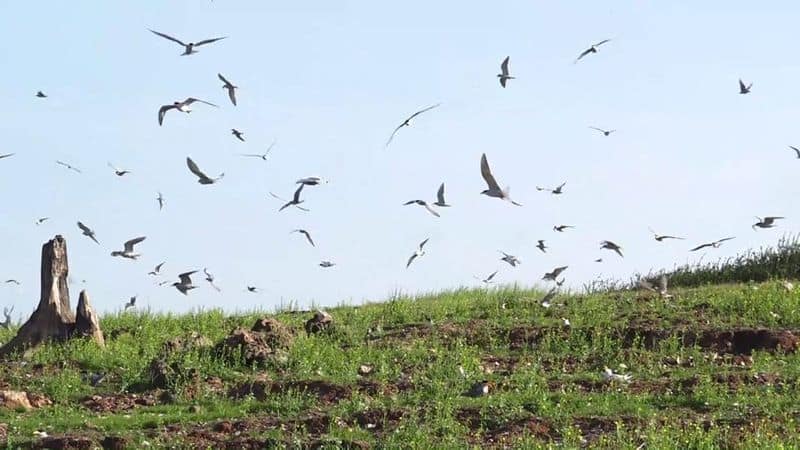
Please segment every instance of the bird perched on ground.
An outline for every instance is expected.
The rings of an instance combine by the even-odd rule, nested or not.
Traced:
[[[296,229],[291,232],[293,233],[299,233],[304,235],[309,243],[313,246],[315,247],[315,245],[310,234],[307,230],[301,229]]]
[[[93,387],[98,386],[106,377],[106,373],[100,372],[96,373],[82,373],[82,379],[87,382]]]
[[[135,307],[136,305],[137,295],[130,297],[129,301],[124,305],[124,310]]]
[[[740,94],[746,94],[750,93],[753,84],[752,81],[749,85],[745,85],[745,84],[740,78],[739,81]]]
[[[325,268],[329,268],[335,266],[335,263],[326,260],[319,262],[319,266]]]
[[[425,255],[424,247],[427,242],[428,242],[429,238],[427,238],[421,242],[418,246],[417,250],[411,255],[407,262],[406,268],[408,268],[415,259],[424,255]]]
[[[162,210],[165,203],[165,200],[161,192],[159,191],[156,199],[159,205],[159,210]]]
[[[792,146],[789,146],[790,149],[794,150],[795,153],[797,158],[800,159],[800,149],[796,147]]]
[[[542,251],[544,253],[546,253],[546,249],[548,248],[550,248],[545,245],[545,241],[543,240],[538,240],[537,243],[536,247]]]
[[[601,46],[601,45],[610,41],[612,39],[606,39],[592,45],[581,53],[574,62],[575,63],[576,63],[583,58],[588,55],[592,53],[597,53],[597,47]]]
[[[193,103],[198,102],[215,107],[219,107],[212,103],[192,97],[189,97],[183,101],[175,101],[170,105],[163,105],[159,108],[158,115],[158,122],[160,126],[163,125],[164,116],[168,110],[174,109],[188,114],[193,110],[188,107]]]
[[[95,232],[81,222],[79,220],[77,223],[78,227],[82,230],[83,235],[88,237],[94,241],[95,243],[99,244],[99,243],[96,238],[95,233]]]
[[[590,129],[592,129],[596,130],[600,132],[605,136],[609,136],[612,133],[616,131],[617,130],[607,130],[592,126],[589,126]]]
[[[491,172],[485,153],[481,157],[480,169],[481,167],[481,174],[488,187],[489,188],[481,192],[481,194],[508,201],[517,206],[522,206],[522,205],[512,200],[509,195],[510,188],[506,186],[505,190],[501,189]]]
[[[566,225],[559,225],[553,227],[553,230],[559,232],[564,232],[565,229],[574,228],[575,228],[574,226]]]
[[[47,98],[47,95],[40,90],[38,92],[37,90],[36,97],[39,98]]]
[[[223,74],[218,73],[218,77],[224,84],[221,88],[228,90],[228,95],[233,105],[236,107],[237,103],[235,95],[235,90],[239,87],[234,85],[222,75]]]
[[[301,184],[309,186],[316,186],[322,184],[327,184],[329,181],[321,177],[315,176],[310,177],[302,178],[296,181],[296,184]]]
[[[437,201],[432,204],[438,207],[449,207],[452,205],[447,204],[445,200],[445,184],[443,183],[442,182],[437,192]]]
[[[197,288],[192,283],[191,276],[198,271],[194,270],[180,274],[179,279],[180,281],[172,283],[172,287],[173,286],[180,292],[185,295],[188,295],[188,291]]]
[[[618,245],[610,241],[604,240],[605,241],[601,241],[601,249],[606,249],[614,251],[621,257],[623,257],[623,255],[621,251],[622,248]]]
[[[489,394],[489,381],[485,380],[474,383],[468,391],[462,393],[462,396],[472,397],[476,397],[474,398],[485,396]]]
[[[237,139],[243,142],[245,142],[245,140],[243,137],[243,135],[244,133],[234,128],[232,129],[231,130],[231,134],[235,136]]]
[[[300,195],[302,191],[306,184],[301,184],[295,191],[292,199],[279,208],[279,212],[290,206],[295,206],[303,210],[308,211],[308,210],[299,206],[299,205],[305,201],[300,199]],[[279,197],[272,194],[277,198]]]
[[[68,169],[73,171],[77,173],[81,173],[83,172],[79,169],[65,162],[59,161],[61,160],[56,160],[56,163],[67,168]]]
[[[708,243],[702,244],[690,250],[690,252],[698,251],[699,250],[707,247],[718,248],[720,247],[723,242],[730,240],[735,239],[735,237],[729,237]]]
[[[154,270],[148,273],[148,275],[156,276],[159,275],[162,267],[165,263],[166,262],[161,262],[155,266]]]
[[[46,221],[49,220],[49,217],[41,217],[36,220],[35,223],[37,226],[40,225]]]
[[[758,222],[752,225],[752,227],[755,231],[756,227],[764,229],[768,228],[772,228],[776,226],[775,221],[777,220],[784,219],[784,217],[776,216],[770,216],[762,218],[756,216]]]
[[[221,173],[215,178],[211,178],[201,171],[195,162],[188,156],[186,159],[187,166],[192,174],[198,177],[198,183],[204,185],[208,185],[213,184],[217,182],[223,178],[225,174]]]
[[[602,376],[604,381],[611,382],[617,381],[627,383],[631,381],[632,377],[631,375],[625,374],[626,375],[614,373],[612,369],[611,369],[606,366],[603,371]]]
[[[503,256],[499,260],[506,262],[512,266],[512,267],[516,267],[517,264],[521,264],[521,262],[516,256],[508,254],[502,251],[498,250]]]
[[[493,278],[495,277],[498,272],[499,271],[495,271],[485,278],[481,279],[481,278],[476,276],[475,278],[479,280],[484,284],[489,284],[493,282]]]
[[[247,157],[253,157],[258,158],[264,161],[268,161],[268,156],[270,153],[275,144],[274,140],[263,154],[240,154],[240,156]]]
[[[395,128],[384,146],[387,147],[391,143],[398,131],[404,127],[407,127],[411,125],[411,120],[423,113],[431,110],[441,105],[438,103],[431,106],[425,108],[414,113],[406,119],[399,125]]]
[[[15,153],[6,153],[8,154],[4,154],[0,155],[0,159],[3,159],[11,157],[15,155]]]
[[[514,79],[516,77],[510,76],[509,71],[509,64],[510,56],[508,56],[501,62],[501,74],[496,74],[502,87],[505,88],[506,86],[507,80]]]
[[[653,234],[655,240],[659,242],[661,242],[665,240],[666,239],[683,240],[686,238],[668,235],[660,235],[653,230],[653,229],[648,227],[649,231]]]
[[[192,55],[198,52],[194,49],[197,47],[215,42],[226,38],[228,36],[207,39],[193,43],[191,42],[187,44],[173,37],[166,34],[149,29],[153,33],[161,37],[174,42],[184,47],[184,53],[181,54],[181,56]]]
[[[141,236],[127,241],[124,244],[124,250],[120,251],[112,251],[110,256],[119,256],[121,257],[136,260],[142,255],[134,253],[134,246],[139,243],[145,240],[146,238],[145,236]]]
[[[205,275],[205,281],[207,281],[216,291],[221,292],[221,290],[215,283],[215,277],[206,269],[208,268],[204,268],[203,271]]]
[[[132,172],[128,171],[130,170],[120,169],[116,167],[110,162],[108,162],[108,166],[113,169],[116,176],[121,177]]]
[[[568,267],[569,266],[562,266],[554,268],[551,272],[549,272],[545,273],[542,279],[545,280],[552,281],[556,281],[556,280],[560,274],[564,272]]]
[[[536,186],[537,191],[548,191],[555,195],[558,195],[563,193],[563,187],[565,186],[566,182],[565,182],[555,188],[548,188]]]
[[[407,202],[406,202],[402,205],[408,205],[415,204],[421,206],[422,206],[429,212],[433,215],[440,218],[440,214],[434,210],[423,200],[412,200]]]

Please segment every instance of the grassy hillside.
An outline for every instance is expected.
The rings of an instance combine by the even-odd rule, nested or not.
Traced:
[[[624,291],[590,295],[559,295],[549,309],[539,305],[542,293],[512,288],[459,290],[418,298],[396,298],[385,303],[329,309],[335,321],[334,329],[308,336],[302,326],[312,313],[269,314],[289,328],[262,335],[266,350],[256,355],[217,346],[239,326],[249,330],[263,314],[228,316],[216,311],[179,316],[133,312],[103,317],[107,349],[82,341],[47,345],[25,359],[0,366],[0,383],[6,388],[44,396],[53,403],[30,410],[0,410],[0,422],[7,424],[8,447],[105,445],[109,448],[260,448],[280,445],[295,448],[451,448],[500,446],[577,448],[589,444],[602,448],[734,448],[800,446],[796,422],[800,415],[799,360],[794,330],[800,330],[799,290],[789,291],[778,281],[678,289],[669,301],[650,293]],[[490,380],[490,394],[477,398],[462,395],[476,380]],[[604,365],[633,377],[630,382],[605,382],[601,376]],[[92,386],[91,373],[107,373],[101,383]],[[14,333],[12,329],[0,335],[4,342]],[[46,432],[50,438],[39,438],[34,432]]]

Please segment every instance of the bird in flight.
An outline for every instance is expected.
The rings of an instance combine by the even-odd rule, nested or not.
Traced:
[[[154,270],[148,273],[148,275],[156,276],[159,275],[162,267],[165,263],[166,262],[162,262],[155,266]]]
[[[734,239],[736,237],[728,237],[719,240],[708,243],[702,244],[690,250],[690,252],[698,251],[699,250],[707,247],[718,248],[720,247],[723,242]]]
[[[601,45],[610,41],[610,39],[606,39],[592,45],[581,53],[574,62],[575,63],[576,63],[584,57],[592,53],[597,53],[597,48]]]
[[[493,278],[495,277],[498,272],[497,270],[495,271],[485,278],[482,279],[478,277],[474,277],[479,280],[484,284],[489,284],[493,282]]]
[[[292,200],[287,201],[284,205],[279,208],[279,212],[290,206],[294,206],[304,211],[308,211],[308,209],[298,206],[305,201],[301,200],[300,197],[302,191],[306,184],[301,184],[294,193]],[[281,200],[285,201],[276,195],[270,192],[272,196]]]
[[[315,176],[310,177],[302,178],[296,181],[296,184],[299,184],[311,186],[315,186],[328,183],[329,182],[321,177]]]
[[[310,234],[307,230],[301,229],[296,229],[291,232],[293,233],[299,233],[304,235],[309,243],[313,246],[315,247],[315,245]]]
[[[550,272],[545,273],[542,279],[544,280],[555,281],[560,275],[562,273],[569,267],[567,266],[560,266],[562,267],[557,267],[555,268]]]
[[[509,264],[513,267],[516,267],[517,264],[521,264],[521,262],[517,257],[498,250],[504,256],[499,259],[501,260],[508,263]]]
[[[0,155],[0,159],[4,159],[15,155],[15,153],[6,153],[8,154],[4,154]]]
[[[125,302],[124,309],[125,310],[135,307],[136,305],[137,296],[132,296],[126,304]]]
[[[77,223],[78,227],[82,230],[83,235],[88,237],[94,241],[95,243],[99,244],[95,236],[95,232],[81,222],[79,220]]]
[[[49,217],[40,217],[42,218],[38,218],[35,222],[36,225],[40,225],[46,221],[49,220]]]
[[[39,98],[47,98],[47,95],[40,90],[38,92],[37,90],[36,97]]]
[[[385,145],[385,147],[388,147],[400,129],[411,125],[411,120],[423,113],[433,109],[441,105],[438,103],[431,106],[425,108],[414,113],[403,121],[401,124],[396,127],[390,136]]]
[[[243,142],[245,142],[245,140],[243,137],[243,135],[244,133],[234,128],[232,130],[231,128],[232,135],[233,135],[239,140]]]
[[[56,159],[56,163],[67,168],[68,169],[73,171],[77,173],[81,173],[83,172],[79,169],[67,163],[57,160]]]
[[[127,241],[124,244],[124,250],[120,251],[112,251],[110,256],[119,256],[121,257],[135,260],[142,255],[134,253],[134,246],[139,243],[145,240],[146,238],[145,236],[141,236]]]
[[[268,156],[270,153],[275,144],[275,140],[267,149],[264,154],[240,154],[240,156],[247,157],[252,157],[259,158],[264,161],[268,161]]]
[[[618,245],[610,241],[604,240],[605,241],[601,241],[601,249],[606,249],[614,251],[621,257],[624,257],[621,251],[622,248]]]
[[[775,221],[777,220],[784,219],[784,217],[776,216],[770,216],[762,218],[756,216],[758,222],[752,225],[752,227],[755,231],[756,227],[764,229],[768,228],[772,228],[776,226]]]
[[[559,225],[553,227],[553,230],[559,232],[564,232],[564,230],[570,228],[574,228],[574,226],[566,225]]]
[[[655,240],[659,242],[661,242],[665,240],[666,239],[683,240],[686,238],[668,235],[660,235],[653,230],[653,229],[648,227],[649,231],[653,234]]]
[[[424,247],[427,242],[428,242],[429,238],[427,238],[421,242],[418,246],[417,250],[411,255],[407,262],[406,268],[408,268],[415,259],[424,255],[425,254]]]
[[[657,280],[649,281],[645,279],[639,280],[639,286],[647,290],[659,293],[662,298],[672,298],[672,295],[668,293],[667,289],[668,285],[668,280],[666,275],[662,274]]]
[[[319,263],[319,266],[325,268],[329,268],[335,266],[336,264],[330,261],[324,260]]]
[[[501,64],[501,74],[496,74],[502,87],[505,88],[506,86],[507,80],[511,79],[515,79],[515,77],[509,75],[509,71],[508,66],[510,57],[508,55]]]
[[[223,74],[218,73],[218,78],[225,84],[221,87],[228,91],[228,95],[233,105],[236,106],[237,102],[235,95],[235,90],[239,87],[234,85],[222,75]]]
[[[185,295],[188,295],[188,291],[189,291],[198,287],[192,284],[191,276],[198,271],[194,270],[180,274],[179,279],[180,281],[172,283],[172,287],[173,286],[180,292]]]
[[[128,174],[132,173],[128,170],[122,169],[120,169],[116,167],[110,162],[108,162],[108,166],[114,170],[115,175],[119,177],[121,177],[127,174]]]
[[[432,204],[438,207],[449,207],[452,205],[447,204],[445,200],[445,185],[446,184],[442,183],[439,188],[437,192],[437,201]]]
[[[15,279],[8,279],[3,283],[8,284],[14,284],[18,286],[22,284],[17,280]]]
[[[556,296],[558,291],[558,287],[552,287],[541,300],[540,302],[541,306],[545,308],[549,308],[552,306],[551,302]]]
[[[204,268],[203,271],[206,276],[205,279],[216,291],[221,292],[221,290],[215,283],[215,277],[206,269],[208,268]]]
[[[440,214],[434,210],[423,200],[412,200],[407,202],[406,202],[402,205],[407,205],[416,204],[422,206],[429,212],[433,215],[440,218]]]
[[[607,130],[592,126],[587,127],[594,130],[595,130],[601,133],[605,136],[609,136],[612,133],[616,131],[615,129],[609,130]]]
[[[794,150],[798,159],[800,159],[800,149],[797,149],[799,148],[793,146],[789,146],[790,149]]]
[[[746,94],[750,93],[753,84],[752,81],[749,85],[745,85],[745,84],[740,78],[739,81],[740,94]]]
[[[257,293],[259,292],[259,288],[255,286],[246,286],[246,290],[251,293]]]
[[[176,101],[169,105],[163,105],[159,108],[158,115],[158,122],[160,126],[163,125],[164,115],[165,117],[166,112],[172,109],[175,109],[181,112],[189,113],[193,110],[188,106],[195,102],[199,102],[214,107],[218,107],[218,105],[202,100],[193,97],[189,97],[183,101]]]
[[[205,185],[213,184],[220,180],[224,177],[224,173],[220,173],[216,178],[210,178],[202,172],[193,160],[189,157],[186,158],[187,165],[189,169],[194,175],[198,177],[198,183]]]
[[[162,210],[165,202],[165,200],[161,192],[159,191],[156,199],[159,205],[159,210]]]
[[[182,56],[190,55],[198,52],[194,48],[197,47],[215,42],[226,38],[228,36],[203,40],[195,43],[191,43],[191,42],[187,44],[177,39],[166,34],[149,29],[153,33],[163,38],[167,39],[176,43],[184,47],[184,53],[180,54]]]
[[[536,186],[537,191],[548,191],[555,195],[559,195],[563,193],[563,188],[567,182],[563,182],[563,183],[555,188],[548,188]]]
[[[481,194],[497,198],[508,201],[517,206],[522,206],[522,205],[512,200],[509,195],[510,188],[506,186],[505,190],[501,189],[491,172],[485,153],[481,156],[481,174],[488,187],[489,188],[481,192]]]
[[[544,253],[546,253],[546,249],[548,248],[545,244],[545,240],[538,240],[537,243],[536,247],[542,251]]]

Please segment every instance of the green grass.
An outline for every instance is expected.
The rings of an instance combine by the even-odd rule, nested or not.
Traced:
[[[462,289],[414,298],[398,296],[384,303],[330,308],[336,324],[332,332],[306,336],[302,323],[312,315],[278,311],[273,316],[295,331],[294,341],[281,357],[260,366],[247,366],[238,358],[223,358],[210,348],[195,348],[170,355],[166,360],[176,369],[165,390],[155,390],[148,369],[151,361],[162,354],[164,341],[196,331],[216,344],[238,326],[249,328],[264,312],[233,316],[217,311],[178,315],[131,312],[102,317],[107,343],[105,350],[83,340],[43,346],[25,361],[11,360],[0,367],[0,381],[7,387],[46,395],[54,404],[27,412],[0,410],[0,422],[8,424],[9,448],[29,446],[37,439],[33,431],[86,436],[98,442],[106,436],[127,436],[130,448],[245,446],[243,439],[301,447],[317,443],[333,449],[355,441],[381,448],[581,447],[588,444],[600,448],[716,448],[797,448],[800,438],[795,431],[800,410],[800,355],[779,350],[755,349],[750,360],[702,342],[687,342],[685,337],[742,328],[800,331],[800,290],[788,293],[778,281],[742,284],[710,285],[718,275],[710,276],[698,287],[675,289],[672,301],[628,290],[556,297],[550,310],[540,307],[541,292],[505,287],[494,289]],[[286,389],[259,396],[231,397],[229,390],[256,379],[282,383],[324,381],[349,393],[326,401],[312,393]],[[153,397],[152,405],[97,413],[83,405],[86,398],[136,395]],[[634,376],[630,384],[603,383],[600,373],[605,365]],[[490,379],[493,391],[482,399],[462,396],[474,380]],[[85,382],[82,372],[108,372],[107,380],[95,388]],[[362,363],[374,367],[372,374],[362,377],[357,374]],[[15,331],[2,330],[0,339],[7,341]],[[242,433],[224,433],[227,422]],[[222,384],[222,389],[211,389],[209,379]],[[569,330],[562,325],[562,316],[572,321]]]

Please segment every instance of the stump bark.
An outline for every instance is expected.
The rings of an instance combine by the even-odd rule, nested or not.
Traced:
[[[38,306],[26,323],[22,325],[15,337],[0,349],[0,359],[21,351],[29,350],[47,341],[63,341],[75,335],[90,336],[100,345],[104,346],[103,336],[95,313],[89,304],[88,297],[85,292],[81,292],[78,311],[78,322],[71,310],[67,279],[69,270],[67,254],[66,241],[61,235],[57,236],[43,245],[41,263],[41,292]]]

